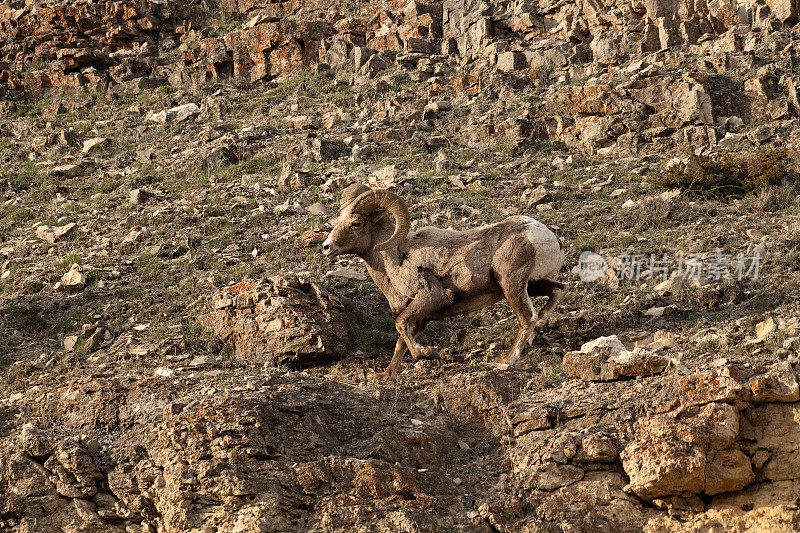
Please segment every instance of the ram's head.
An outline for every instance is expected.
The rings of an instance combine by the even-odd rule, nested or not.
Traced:
[[[331,231],[321,247],[325,256],[333,256],[345,254],[354,254],[362,256],[372,251],[384,251],[396,247],[404,241],[410,229],[410,215],[404,200],[394,193],[386,190],[373,190],[361,184],[352,184],[343,191],[340,203],[340,213]],[[388,212],[395,218],[395,227],[390,236],[385,235],[391,230],[391,226],[385,222],[384,215]]]

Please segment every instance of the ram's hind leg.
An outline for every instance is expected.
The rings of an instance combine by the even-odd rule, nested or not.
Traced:
[[[531,296],[548,296],[548,300],[545,305],[540,311],[536,324],[543,324],[544,322],[552,312],[561,302],[564,296],[566,285],[557,281],[542,279],[528,283],[528,294]],[[529,344],[533,339],[533,334],[528,337]]]
[[[533,334],[534,326],[538,317],[527,290],[528,279],[519,276],[506,280],[501,280],[501,286],[507,301],[518,321],[518,329],[511,347],[505,355],[495,362],[501,368],[507,368],[513,365],[519,358],[527,340]]]

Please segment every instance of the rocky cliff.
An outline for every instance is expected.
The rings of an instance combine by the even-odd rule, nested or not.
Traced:
[[[794,58],[797,53],[797,4],[792,0],[765,2],[623,2],[603,4],[592,2],[488,2],[455,0],[444,2],[400,2],[362,6],[313,2],[123,2],[85,1],[62,4],[12,3],[0,7],[0,29],[6,37],[0,58],[0,82],[10,94],[43,91],[53,87],[102,90],[128,84],[140,87],[234,77],[252,81],[268,79],[320,64],[338,69],[352,66],[356,77],[372,77],[396,64],[408,67],[433,80],[429,91],[443,93],[460,89],[474,92],[493,87],[500,76],[505,84],[537,88],[536,99],[521,119],[541,135],[594,154],[619,155],[732,146],[747,135],[761,143],[781,135],[782,126],[800,114]],[[462,66],[456,79],[434,75],[450,62]]]

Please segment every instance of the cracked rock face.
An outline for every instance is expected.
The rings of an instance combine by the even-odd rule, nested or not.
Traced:
[[[302,283],[296,278],[275,277],[263,285],[244,282],[223,289],[214,294],[212,301],[212,309],[200,317],[201,323],[235,348],[236,355],[249,361],[274,366],[286,365],[297,368],[334,361],[345,354],[349,328],[345,320],[344,309],[335,297],[314,283]]]
[[[201,531],[210,526],[226,531],[334,530],[347,531],[534,530],[560,524],[561,530],[682,531],[688,524],[701,529],[716,520],[732,527],[790,530],[799,513],[792,506],[797,496],[798,403],[755,400],[682,404],[679,397],[687,378],[645,378],[637,382],[565,382],[557,392],[528,390],[509,397],[520,384],[512,374],[502,381],[492,372],[458,382],[458,404],[452,390],[398,392],[280,374],[249,380],[235,391],[185,387],[179,379],[136,381],[123,377],[97,378],[63,394],[67,425],[45,430],[25,421],[23,413],[0,406],[0,523],[9,531]],[[737,373],[720,368],[742,386],[786,370],[779,365]],[[487,449],[487,437],[493,434],[500,437]],[[93,427],[112,437],[102,441]]]
[[[731,403],[711,402],[703,405],[687,404],[675,410],[641,419],[637,425],[636,436],[621,453],[622,464],[631,481],[630,489],[642,498],[649,499],[678,496],[688,493],[711,495],[743,489],[759,478],[779,480],[797,465],[793,458],[794,439],[790,437],[781,441],[780,461],[772,462],[772,469],[764,464],[772,456],[776,441],[771,442],[772,451],[761,436],[781,426],[780,432],[790,432],[793,423],[785,423],[793,410],[780,402],[792,402],[792,383],[796,384],[796,376],[790,365],[779,363],[751,377],[721,369],[718,374],[727,375],[729,384],[743,392]],[[687,379],[689,386],[706,387],[705,383],[714,383],[717,376],[709,375],[705,381]],[[769,422],[764,417],[747,418],[769,411],[776,417]],[[760,428],[756,429],[751,420],[756,420]],[[748,384],[758,395],[745,388]]]

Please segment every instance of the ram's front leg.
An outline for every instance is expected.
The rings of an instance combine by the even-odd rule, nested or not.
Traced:
[[[430,274],[425,274],[422,280],[422,287],[407,307],[401,312],[396,321],[396,328],[414,358],[419,359],[428,359],[435,356],[435,351],[430,347],[423,346],[416,342],[415,338],[423,329],[434,313],[452,305],[455,300],[452,291],[445,289],[437,278]]]
[[[397,341],[393,357],[390,363],[384,372],[374,374],[374,379],[378,381],[386,381],[395,379],[396,375],[396,371],[404,356],[408,349],[402,335]],[[413,329],[409,333],[415,338],[424,326],[421,327],[417,324],[415,324]]]

